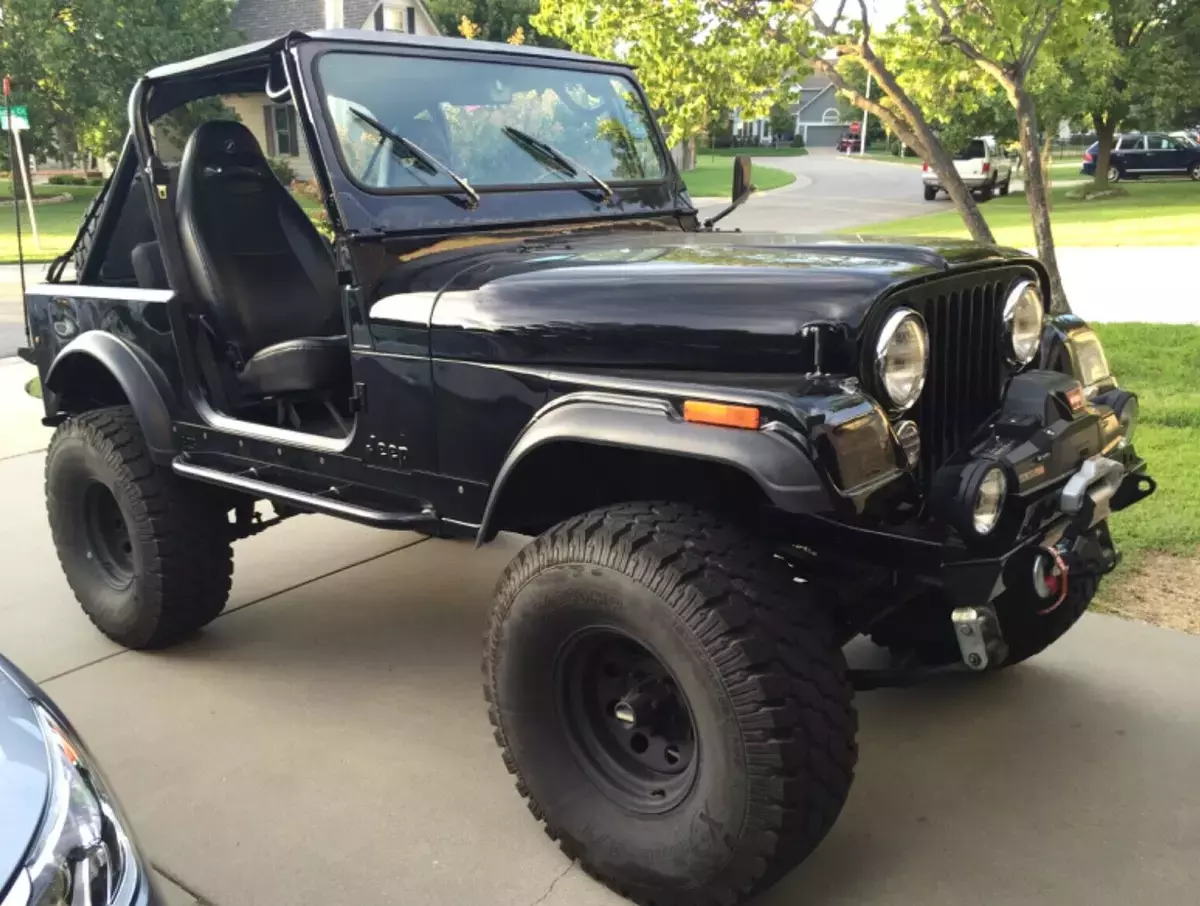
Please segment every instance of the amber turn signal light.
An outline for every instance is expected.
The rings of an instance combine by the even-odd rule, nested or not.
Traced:
[[[692,400],[684,401],[683,412],[684,420],[689,422],[753,430],[757,430],[760,425],[760,413],[758,408]]]

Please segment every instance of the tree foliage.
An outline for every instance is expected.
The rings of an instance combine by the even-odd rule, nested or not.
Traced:
[[[919,44],[934,41],[958,55],[946,65],[969,85],[973,78],[957,66],[964,64],[1005,95],[1015,115],[1023,165],[1025,191],[1039,255],[1050,274],[1052,307],[1058,311],[1068,308],[1058,269],[1049,212],[1047,184],[1047,138],[1053,136],[1054,123],[1075,102],[1059,61],[1073,57],[1085,48],[1090,27],[1105,0],[929,0],[925,3],[910,2],[904,27],[911,40]]]
[[[478,29],[471,34],[462,36],[486,41],[507,42],[520,32],[521,43],[546,46],[558,44],[552,38],[537,31],[533,26],[531,20],[538,10],[538,0],[426,0],[426,8],[444,35],[463,34],[462,25],[464,19]]]
[[[636,67],[639,76],[672,144],[701,134],[722,111],[739,108],[744,119],[767,115],[774,103],[788,103],[784,75],[805,69],[804,52],[807,46],[807,26],[793,4],[769,0],[753,6],[753,15],[738,18],[725,0],[662,0],[652,3],[641,0],[543,0],[533,25],[542,33],[552,35],[577,51],[608,59],[619,59]]]
[[[134,81],[153,66],[213,51],[238,42],[229,22],[232,0],[0,0],[0,64],[13,78],[15,102],[28,104],[37,147],[69,155],[80,151],[102,157],[116,151],[128,128],[126,102]]]

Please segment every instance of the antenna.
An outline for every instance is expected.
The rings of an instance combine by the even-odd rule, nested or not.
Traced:
[[[6,74],[3,79],[3,88],[10,149],[10,173],[13,189],[13,205],[15,217],[21,290],[23,303],[26,292],[21,228],[20,205],[17,186],[18,167],[24,166],[18,159],[18,147],[15,137],[15,124],[12,115],[11,78]],[[26,339],[28,343],[28,322],[26,322]]]

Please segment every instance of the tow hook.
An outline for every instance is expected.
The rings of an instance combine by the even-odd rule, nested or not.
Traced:
[[[970,670],[981,671],[1002,664],[1007,655],[1007,649],[995,609],[990,605],[960,607],[952,611],[951,617],[963,662]]]

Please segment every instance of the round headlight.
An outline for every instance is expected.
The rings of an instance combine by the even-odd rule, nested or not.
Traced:
[[[910,309],[898,309],[890,315],[881,332],[876,348],[876,374],[882,389],[891,405],[900,411],[910,408],[919,398],[926,379],[928,352],[928,337],[923,321],[919,315]]]
[[[974,500],[972,518],[972,526],[977,535],[986,535],[994,528],[999,520],[1006,494],[1006,481],[1003,471],[996,466],[987,470],[979,484]]]
[[[1029,280],[1022,280],[1015,285],[1007,297],[1003,314],[1008,356],[1014,364],[1025,365],[1033,359],[1039,348],[1045,310],[1040,294],[1035,283]]]

